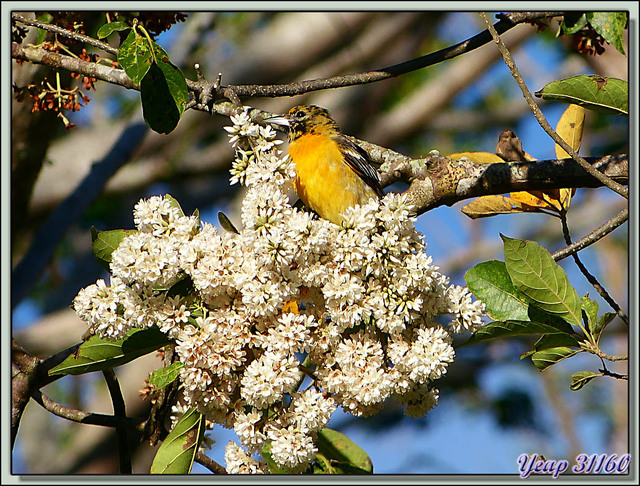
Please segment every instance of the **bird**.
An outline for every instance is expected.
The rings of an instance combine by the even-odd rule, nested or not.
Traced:
[[[306,207],[317,213],[320,217],[338,225],[344,222],[344,213],[349,207],[366,204],[371,198],[378,199],[384,197],[379,174],[372,164],[366,151],[342,133],[338,125],[331,117],[327,109],[314,105],[299,105],[293,107],[283,116],[270,117],[266,121],[274,124],[288,127],[289,148],[288,153],[295,166],[296,177],[294,182],[296,193]]]

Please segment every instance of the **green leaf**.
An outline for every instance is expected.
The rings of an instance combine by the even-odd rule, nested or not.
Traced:
[[[623,115],[628,116],[628,82],[615,78],[609,78],[596,75],[580,75],[549,83],[541,90],[535,93],[536,96],[548,101],[555,101],[576,104],[588,109],[614,115]]]
[[[521,335],[542,334],[549,334],[558,333],[558,329],[554,326],[546,323],[527,321],[496,321],[487,324],[474,333],[468,341],[459,346],[464,346],[493,339],[517,336]]]
[[[349,463],[340,461],[330,461],[318,454],[322,462],[316,462],[313,467],[313,474],[331,474],[335,475],[337,474],[342,475],[367,474],[371,474],[371,472],[361,468],[356,467]]]
[[[107,340],[95,335],[80,345],[76,353],[67,357],[62,363],[49,370],[49,375],[77,375],[117,367],[156,350],[173,342],[155,326],[147,329],[133,329],[129,331],[127,337],[116,340]]]
[[[593,12],[587,14],[587,19],[595,31],[603,37],[607,42],[615,47],[621,54],[625,55],[623,42],[625,29],[627,22],[627,12]]]
[[[542,335],[540,339],[534,344],[534,350],[539,351],[552,348],[561,347],[569,347],[573,346],[579,348],[580,344],[576,338],[568,334],[564,333],[551,333]]]
[[[205,418],[198,412],[191,407],[178,421],[173,429],[162,443],[157,452],[150,469],[150,474],[189,474],[191,470],[196,454],[204,436],[205,428]]]
[[[41,22],[49,24],[53,21],[53,17],[49,12],[44,12],[37,16],[37,20]],[[37,31],[35,44],[38,45],[42,43],[45,39],[48,33],[46,30],[38,28]]]
[[[332,474],[331,462],[320,453],[317,452],[315,461],[313,465],[313,474]]]
[[[128,36],[121,44],[117,57],[117,61],[124,70],[128,77],[136,84],[140,83],[150,70],[153,60],[153,55],[148,39],[132,29]]]
[[[564,319],[570,324],[581,327],[581,310],[580,301],[576,291],[569,282],[565,272],[553,259],[548,251],[536,242],[513,239],[501,235],[504,242],[505,264],[512,281],[518,290],[528,297],[541,309]]]
[[[101,231],[92,226],[91,228],[92,248],[94,256],[100,265],[108,271],[110,270],[111,255],[125,237],[137,232],[137,230],[128,230],[124,229]]]
[[[222,211],[218,212],[218,219],[220,224],[222,228],[229,232],[237,234],[239,234],[239,232],[228,217],[222,212],[220,212]]]
[[[98,29],[97,34],[98,38],[102,39],[107,37],[116,31],[123,31],[131,28],[131,26],[124,22],[120,21],[112,22],[103,25]]]
[[[533,304],[530,304],[529,311],[529,320],[550,326],[556,329],[556,331],[562,332],[568,334],[572,334],[575,332],[572,326],[559,316],[549,313],[537,307]]]
[[[323,429],[318,434],[316,442],[319,451],[329,462],[337,474],[359,472],[363,474],[369,474],[373,473],[373,464],[367,453],[346,436],[340,432],[330,429]]]
[[[594,328],[592,333],[596,340],[596,342],[600,342],[599,341],[601,334],[605,327],[613,321],[617,315],[615,312],[607,312],[602,315],[598,320],[596,325]]]
[[[176,296],[187,297],[195,291],[195,287],[192,280],[190,276],[187,275],[179,280],[174,284],[167,290],[167,297],[174,297]]]
[[[172,195],[167,193],[163,196],[165,200],[167,200],[168,201],[170,206],[176,208],[180,211],[180,216],[184,216],[185,215],[178,200],[173,197]]]
[[[533,363],[539,371],[543,371],[561,361],[577,354],[582,350],[574,350],[568,347],[562,346],[560,347],[550,348],[535,352],[531,357]]]
[[[148,381],[156,389],[160,389],[174,382],[180,376],[180,371],[184,366],[183,362],[177,361],[170,365],[153,371],[150,375]]]
[[[599,306],[598,302],[590,299],[588,295],[581,298],[581,307],[587,317],[588,329],[592,335],[596,326],[597,326],[598,318],[597,318]]]
[[[189,100],[189,96],[188,89],[185,77],[181,70],[171,62],[168,55],[164,49],[154,42],[153,46],[155,54],[155,59],[163,74],[172,97],[180,115],[183,113]]]
[[[579,390],[594,378],[603,375],[600,373],[595,373],[591,371],[581,371],[571,375],[572,381],[570,388],[571,390],[575,391]]]
[[[563,19],[562,28],[563,33],[569,35],[575,34],[587,25],[587,19],[585,13],[581,12],[566,12]]]
[[[153,47],[155,55],[155,60],[141,82],[141,95],[144,118],[150,128],[159,133],[170,133],[176,126],[188,102],[189,96],[186,81],[181,70],[171,63],[167,54],[161,47],[154,42]]]
[[[485,303],[487,315],[498,321],[512,320],[519,321],[528,321],[529,303],[525,298],[514,286],[503,262],[496,260],[481,263],[468,270],[465,274],[465,280],[468,287],[478,299]]]

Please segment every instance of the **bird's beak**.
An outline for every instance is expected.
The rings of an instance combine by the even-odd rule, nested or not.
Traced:
[[[280,115],[277,115],[273,116],[264,118],[264,121],[268,123],[289,127],[290,125],[289,120],[285,117]]]

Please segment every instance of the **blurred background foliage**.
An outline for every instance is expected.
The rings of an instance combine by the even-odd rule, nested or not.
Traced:
[[[518,456],[525,452],[570,459],[578,453],[626,453],[628,448],[627,384],[610,379],[598,380],[578,392],[569,392],[570,374],[581,369],[598,369],[596,358],[576,359],[541,373],[519,355],[532,345],[524,338],[462,348],[439,387],[441,403],[420,421],[405,417],[393,401],[377,416],[360,420],[337,412],[331,427],[342,430],[371,455],[376,473],[516,473]],[[386,67],[455,44],[483,30],[481,19],[473,12],[416,11],[410,12],[196,12],[156,38],[188,78],[195,79],[195,62],[211,82],[222,72],[222,84],[276,84]],[[170,192],[188,214],[198,207],[202,219],[216,224],[220,209],[236,222],[241,189],[228,183],[233,152],[223,126],[231,124],[227,118],[190,110],[169,136],[150,132],[122,141],[134,155],[103,185],[93,187],[92,200],[69,227],[41,276],[12,311],[12,331],[17,341],[33,354],[45,357],[79,341],[85,327],[69,307],[79,289],[107,276],[91,255],[90,226],[101,230],[133,227],[132,206],[141,198]],[[554,144],[538,126],[492,43],[471,53],[437,65],[382,82],[277,99],[244,99],[242,103],[278,114],[301,102],[326,106],[346,133],[416,158],[436,148],[443,154],[466,151],[493,151],[500,132],[510,127],[521,138],[525,150],[538,159],[555,159]],[[102,160],[129,126],[142,123],[139,93],[98,81],[87,106],[66,116],[76,126],[69,130],[50,112],[31,112],[30,102],[12,104],[12,220],[11,247],[13,268],[33,243],[38,228],[74,190],[96,162]],[[463,272],[480,261],[503,258],[499,231],[511,237],[536,240],[552,252],[565,246],[559,221],[540,214],[511,215],[473,221],[460,214],[460,204],[431,211],[418,218],[418,229],[425,235],[427,250],[452,281],[464,285]],[[66,422],[44,411],[32,401],[25,411],[13,457],[13,473],[117,473],[115,431]],[[553,80],[585,73],[627,79],[627,58],[608,45],[600,57],[577,52],[570,36],[556,37],[557,21],[544,30],[523,23],[503,36],[532,93]],[[628,238],[626,225],[580,255],[623,309],[628,309]],[[617,213],[625,203],[605,189],[577,192],[568,217],[575,241]],[[42,391],[53,399],[84,410],[112,413],[101,377],[91,375],[60,379]],[[588,113],[581,154],[591,156],[629,151],[628,123],[624,118]],[[149,372],[161,364],[157,357],[149,356],[117,369],[129,415],[143,416],[150,404],[138,396]],[[44,66],[12,63],[12,83],[22,85],[49,74]],[[603,348],[613,354],[626,354],[627,331],[617,322],[610,326]],[[600,298],[568,259],[562,263],[579,294]],[[144,444],[137,448],[133,472],[147,473],[154,451]],[[220,463],[230,432],[217,428],[208,434],[217,442],[209,454]],[[104,13],[96,11],[82,14],[86,33],[92,37],[105,21]],[[539,102],[553,127],[566,106]],[[117,32],[107,40],[117,46]],[[611,371],[625,372],[623,362]],[[601,312],[610,310],[600,299]]]

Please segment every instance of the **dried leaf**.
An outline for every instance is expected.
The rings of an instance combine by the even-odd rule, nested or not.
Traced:
[[[505,196],[492,195],[488,196],[483,196],[473,200],[461,208],[461,210],[464,214],[473,219],[494,216],[500,214],[507,214],[520,211],[515,209],[509,199]]]

